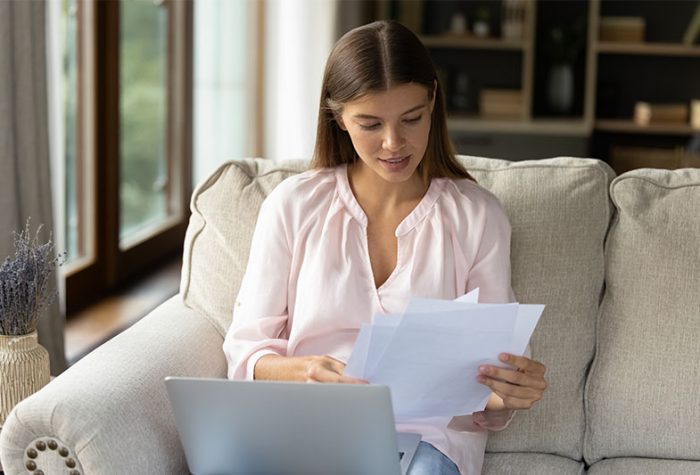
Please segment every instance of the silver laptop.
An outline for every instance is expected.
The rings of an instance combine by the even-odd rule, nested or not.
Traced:
[[[375,385],[321,384],[168,377],[165,382],[190,471],[196,475],[230,474],[241,475],[405,475],[421,438],[419,434],[396,433],[390,396],[388,387]]]

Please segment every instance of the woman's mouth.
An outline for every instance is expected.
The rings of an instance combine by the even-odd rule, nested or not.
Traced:
[[[409,163],[411,155],[400,157],[395,157],[382,159],[382,158],[379,159],[386,170],[390,171],[400,171],[404,169]]]

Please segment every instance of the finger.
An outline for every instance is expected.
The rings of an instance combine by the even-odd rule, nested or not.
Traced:
[[[363,380],[344,375],[338,372],[328,364],[328,360],[323,362],[324,363],[312,365],[307,371],[307,382],[337,383],[346,384],[368,384],[368,382]]]
[[[500,391],[496,389],[492,392],[500,397],[503,402],[504,409],[509,410],[517,410],[530,409],[537,401],[541,399],[541,395],[538,397],[533,398],[529,398],[517,397]]]
[[[506,396],[501,396],[504,402],[504,406],[508,409],[517,410],[524,410],[531,409],[538,400],[534,400],[523,398],[512,397]]]
[[[524,372],[544,375],[546,371],[546,367],[542,363],[523,356],[519,356],[506,353],[501,353],[498,358],[503,362],[513,366]]]
[[[341,361],[336,359],[329,355],[324,355],[324,362],[338,374],[342,374],[345,368],[346,364]]]
[[[534,388],[542,390],[546,389],[547,383],[542,375],[534,375],[530,373],[526,373],[515,371],[510,369],[484,365],[479,368],[480,374],[489,377],[521,386]]]
[[[484,376],[479,376],[479,382],[489,387],[502,398],[507,397],[513,397],[527,399],[540,400],[543,391],[532,388],[514,385],[509,383],[500,381]]]

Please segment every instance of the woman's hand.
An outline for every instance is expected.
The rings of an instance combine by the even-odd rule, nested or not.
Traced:
[[[548,386],[545,377],[546,367],[541,363],[526,357],[502,353],[498,358],[515,369],[501,368],[489,365],[480,366],[480,373],[476,380],[489,387],[499,399],[492,397],[487,405],[486,411],[516,410],[529,409],[541,399]]]
[[[261,380],[338,383],[361,384],[367,384],[366,381],[342,375],[346,365],[340,361],[326,355],[322,356],[299,356],[287,357],[269,354],[262,357],[257,361],[254,370],[254,379]]]
[[[346,365],[340,361],[326,355],[322,356],[315,356],[305,357],[308,361],[306,367],[306,382],[313,382],[340,383],[353,384],[367,384],[367,381],[342,375]]]

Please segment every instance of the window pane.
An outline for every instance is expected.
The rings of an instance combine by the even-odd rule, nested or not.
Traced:
[[[121,4],[120,71],[120,132],[120,241],[131,238],[161,223],[168,216],[168,185],[169,167],[167,159],[167,83],[168,51],[167,10],[163,3],[139,0],[123,0]]]

